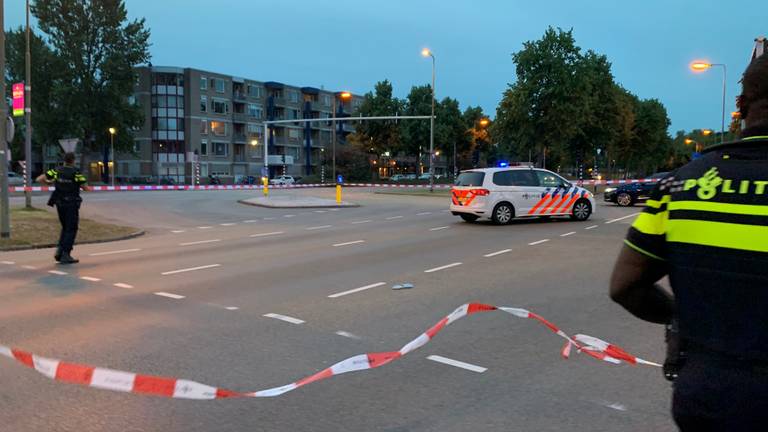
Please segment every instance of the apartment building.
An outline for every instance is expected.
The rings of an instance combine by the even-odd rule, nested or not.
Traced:
[[[296,176],[319,175],[323,163],[330,167],[333,111],[335,105],[337,118],[349,117],[357,112],[364,98],[356,95],[343,99],[340,93],[312,87],[299,87],[272,81],[264,82],[213,72],[189,68],[148,66],[137,68],[138,76],[134,99],[144,109],[145,121],[143,127],[134,132],[134,152],[118,153],[117,177],[123,181],[133,178],[151,178],[158,182],[193,183],[197,173],[204,184],[209,176],[217,176],[225,183],[237,183],[250,176],[259,177],[264,166],[264,146],[268,145],[268,164],[271,177],[285,173]],[[330,119],[322,122],[288,122],[270,126],[268,136],[264,136],[264,120]],[[346,135],[355,130],[351,122],[338,122],[337,127],[337,143],[344,144]],[[91,159],[89,169],[97,177],[104,164],[99,154]]]

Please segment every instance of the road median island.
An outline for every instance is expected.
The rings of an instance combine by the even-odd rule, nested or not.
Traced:
[[[11,239],[0,239],[0,251],[6,251],[55,247],[60,231],[60,225],[57,215],[53,212],[41,209],[11,208]],[[79,228],[76,245],[124,240],[143,235],[144,231],[136,228],[99,222],[88,219],[80,218]]]
[[[238,200],[238,203],[254,206],[270,208],[331,208],[354,207],[359,207],[360,205],[355,203],[344,201],[338,203],[332,199],[326,199],[317,197],[303,196],[291,196],[280,196],[260,197]]]

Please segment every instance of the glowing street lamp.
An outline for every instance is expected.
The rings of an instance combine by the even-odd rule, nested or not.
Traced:
[[[333,99],[332,127],[332,160],[333,178],[337,180],[336,163],[336,149],[337,133],[336,128],[337,102],[338,99],[342,99],[342,103],[352,98],[352,94],[346,90],[341,92],[337,93]]]
[[[713,67],[723,67],[723,81],[722,102],[721,135],[721,143],[725,142],[724,141],[725,133],[725,112],[726,90],[727,72],[727,68],[725,64],[719,63],[711,63],[703,61],[698,60],[691,63],[690,67],[693,71],[698,73],[707,71]]]
[[[116,168],[114,148],[114,137],[117,131],[115,127],[109,127],[108,131],[110,135],[111,147],[111,153],[112,165],[111,169],[112,173],[111,184],[113,188],[115,185],[115,174]]]
[[[424,48],[421,53],[423,57],[431,57],[432,61],[432,82],[431,91],[432,89],[431,106],[430,131],[430,159],[429,163],[430,185],[429,191],[434,192],[434,131],[435,109],[435,56],[428,48]],[[455,162],[455,155],[454,158],[454,176],[456,172]]]

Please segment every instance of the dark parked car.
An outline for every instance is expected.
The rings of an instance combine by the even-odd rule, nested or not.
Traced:
[[[607,187],[604,193],[604,200],[607,202],[612,202],[622,206],[631,206],[638,202],[647,200],[652,190],[661,179],[669,174],[664,172],[653,175],[647,178],[655,181],[623,184],[616,187]]]

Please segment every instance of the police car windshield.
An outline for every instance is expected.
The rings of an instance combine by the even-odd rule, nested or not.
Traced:
[[[485,174],[482,172],[464,172],[460,174],[455,183],[456,186],[482,186],[484,180]]]

